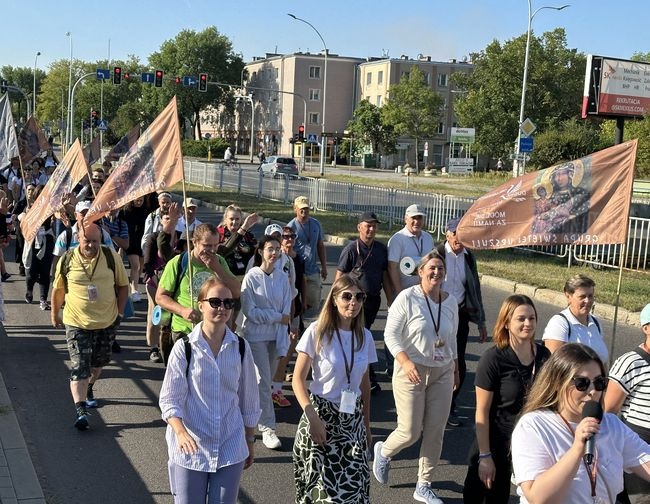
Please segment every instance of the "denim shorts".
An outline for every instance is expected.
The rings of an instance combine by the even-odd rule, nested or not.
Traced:
[[[66,340],[72,366],[70,377],[70,381],[75,381],[89,378],[91,368],[100,368],[105,366],[110,362],[112,354],[111,348],[115,339],[116,331],[115,324],[104,329],[90,330],[66,325]]]

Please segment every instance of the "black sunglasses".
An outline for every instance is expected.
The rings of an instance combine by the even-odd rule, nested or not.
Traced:
[[[297,235],[295,234],[283,234],[282,237],[284,239],[295,239]]]
[[[349,302],[354,298],[358,302],[363,302],[366,298],[366,294],[363,292],[358,292],[354,294],[350,292],[344,292],[339,295],[340,299],[345,300],[343,301]]]
[[[576,376],[572,378],[572,379],[577,390],[581,392],[584,392],[588,390],[589,386],[593,383],[594,389],[597,391],[602,391],[606,389],[607,383],[607,378],[604,376],[600,376],[596,377],[593,381],[590,378],[581,376]]]
[[[224,309],[229,310],[234,308],[235,300],[231,298],[227,298],[223,299],[216,297],[208,298],[198,301],[203,301],[208,302],[213,309],[217,309],[223,305]]]

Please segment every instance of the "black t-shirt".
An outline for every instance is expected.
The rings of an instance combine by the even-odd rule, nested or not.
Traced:
[[[489,417],[491,437],[496,434],[503,438],[510,439],[516,419],[523,407],[526,394],[535,376],[537,376],[543,364],[550,356],[550,351],[545,347],[536,343],[536,352],[534,362],[527,366],[523,365],[510,347],[500,349],[495,346],[487,350],[481,357],[479,361],[475,379],[475,386],[493,393]]]
[[[376,240],[374,240],[369,248],[362,240],[358,239],[348,244],[342,251],[337,268],[340,272],[347,273],[358,267],[363,273],[360,280],[363,289],[368,295],[377,296],[381,294],[383,283],[383,275],[388,267],[388,254],[386,245]]]

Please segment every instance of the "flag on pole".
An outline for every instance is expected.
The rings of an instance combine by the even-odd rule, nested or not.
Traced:
[[[93,222],[134,200],[156,191],[166,190],[184,178],[176,97],[173,97],[171,101],[131,148],[121,163],[115,168],[98,193],[91,208],[86,215],[85,221]]]
[[[70,193],[82,178],[88,174],[82,150],[78,138],[56,168],[36,200],[20,223],[21,230],[26,243],[30,243],[35,237],[40,227],[47,218],[63,208],[63,199],[66,194]]]
[[[100,137],[96,136],[92,141],[83,148],[83,156],[85,160],[87,165],[88,171],[90,171],[93,164],[100,159],[101,155],[100,144]]]
[[[9,165],[13,157],[19,156],[19,150],[15,127],[7,92],[0,99],[0,169]]]
[[[50,147],[46,137],[35,118],[31,116],[19,134],[18,139],[19,150],[22,164],[25,165],[32,161],[35,157],[39,155]]]
[[[476,200],[462,218],[457,229],[459,237],[469,249],[496,249],[523,246],[548,246],[564,244],[617,244],[625,242],[628,222],[637,146],[637,140],[632,140],[573,161],[563,163],[513,179]]]
[[[140,135],[140,126],[136,125],[125,135],[121,138],[117,144],[111,149],[104,159],[106,161],[118,161],[120,157],[128,152],[132,146],[138,139]]]

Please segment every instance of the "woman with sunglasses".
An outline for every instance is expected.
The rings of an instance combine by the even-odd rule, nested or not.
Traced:
[[[479,361],[475,380],[476,402],[475,424],[476,428],[476,438],[470,450],[468,471],[464,484],[463,496],[465,503],[489,503],[500,504],[508,502],[510,494],[511,461],[510,456],[510,441],[515,421],[523,406],[525,398],[535,378],[550,355],[549,350],[540,344],[535,343],[535,332],[537,321],[537,312],[532,300],[527,295],[514,294],[505,299],[498,314],[493,333],[494,346],[483,353]]]
[[[234,303],[231,291],[214,276],[201,285],[198,295],[198,306],[203,318],[188,336],[189,352],[182,340],[174,346],[170,356],[161,390],[159,403],[163,418],[168,424],[166,435],[169,459],[168,465],[170,485],[175,504],[187,504],[201,502],[211,504],[236,504],[242,471],[253,464],[254,429],[260,413],[255,367],[249,345],[238,338],[227,326]]]
[[[370,480],[368,457],[371,435],[369,420],[370,398],[369,364],[378,361],[372,334],[364,327],[363,306],[365,294],[357,280],[346,274],[335,281],[325,301],[317,320],[308,327],[297,345],[298,355],[295,366],[292,384],[295,395],[304,412],[299,423],[294,443],[293,456],[296,491],[296,503],[368,503]],[[308,389],[307,376],[311,368],[312,380]]]
[[[387,484],[391,458],[416,442],[422,437],[417,485],[413,495],[415,500],[429,504],[442,503],[431,486],[442,449],[443,436],[453,392],[459,381],[456,335],[458,323],[458,301],[441,288],[446,272],[444,259],[436,249],[422,257],[417,270],[421,283],[402,290],[395,299],[389,310],[384,335],[385,343],[395,360],[395,368],[392,379],[393,391],[397,413],[397,427],[384,442],[375,443],[373,473],[380,483]]]
[[[514,477],[521,503],[535,502],[568,503],[576,504],[613,503],[623,488],[623,472],[632,472],[646,480],[650,480],[650,446],[613,414],[606,412],[600,421],[592,416],[583,416],[584,405],[592,401],[601,404],[607,381],[605,366],[594,350],[584,344],[565,344],[555,351],[546,363],[532,386],[521,416],[514,429],[512,437],[512,462]],[[594,436],[595,443],[593,460],[584,456],[586,441]]]
[[[276,370],[277,358],[286,355],[289,346],[288,327],[290,321],[292,290],[285,273],[274,266],[281,256],[280,243],[275,237],[265,235],[259,242],[255,254],[255,266],[246,273],[242,282],[241,301],[243,315],[241,334],[250,345],[259,375],[259,398],[262,411],[258,427],[262,435],[263,444],[270,449],[281,449],[281,443],[275,432],[276,422],[272,397],[272,373]]]

